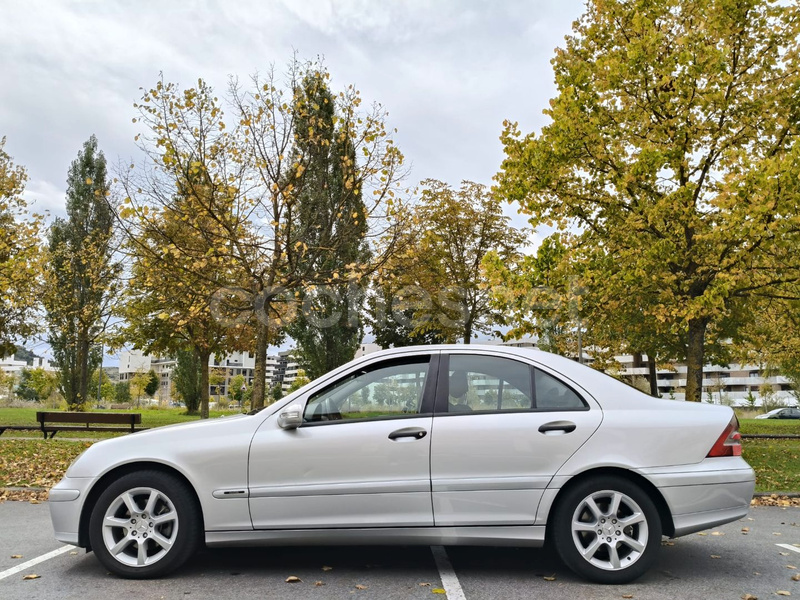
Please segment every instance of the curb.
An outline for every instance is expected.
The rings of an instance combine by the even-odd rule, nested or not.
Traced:
[[[741,434],[741,438],[744,440],[749,439],[800,439],[800,435],[792,434]]]

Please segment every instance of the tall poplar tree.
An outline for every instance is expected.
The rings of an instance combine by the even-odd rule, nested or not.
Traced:
[[[297,103],[298,110],[295,116],[297,156],[306,156],[305,182],[297,197],[297,241],[315,248],[330,248],[325,252],[312,253],[302,258],[308,273],[324,273],[332,280],[320,286],[310,286],[301,292],[303,306],[287,330],[297,345],[296,360],[312,380],[352,359],[363,336],[361,312],[363,300],[357,277],[347,276],[354,266],[364,264],[369,260],[370,252],[366,239],[367,231],[366,209],[362,196],[354,145],[349,126],[338,126],[335,99],[321,72],[307,74],[302,83],[302,102]]]
[[[47,288],[43,297],[49,331],[48,338],[59,370],[61,390],[70,407],[79,408],[88,401],[90,376],[102,361],[98,343],[103,333],[118,286],[119,265],[114,259],[114,213],[107,199],[109,193],[105,156],[98,149],[97,140],[93,134],[84,145],[76,160],[72,162],[67,177],[66,219],[56,218],[50,229],[48,261],[46,269]]]

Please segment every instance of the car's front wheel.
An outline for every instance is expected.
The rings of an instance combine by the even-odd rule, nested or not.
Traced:
[[[202,526],[198,508],[192,492],[183,481],[161,471],[138,471],[126,475],[111,484],[99,497],[92,511],[89,526],[89,535],[92,548],[100,562],[110,571],[122,577],[137,579],[159,577],[177,569],[192,555],[199,544]]]
[[[588,479],[567,490],[555,510],[552,530],[557,551],[564,563],[581,576],[599,583],[614,584],[626,583],[643,575],[654,562],[660,545],[662,532],[660,518],[655,504],[640,487],[624,478],[613,476],[601,476]]]

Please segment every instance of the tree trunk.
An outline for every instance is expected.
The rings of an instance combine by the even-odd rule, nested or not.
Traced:
[[[209,366],[210,352],[204,350],[198,352],[200,359],[200,419],[209,419]]]
[[[251,409],[255,409],[262,408],[265,404],[266,374],[266,368],[269,330],[267,325],[259,321],[257,325],[254,375],[251,400]]]
[[[75,372],[76,380],[71,384],[75,393],[74,402],[75,404],[74,409],[79,409],[85,405],[88,399],[88,373],[89,351],[89,342],[83,334],[79,334],[76,343],[76,367]]]
[[[685,399],[688,401],[700,402],[702,399],[702,389],[704,358],[704,338],[708,322],[707,319],[690,319],[688,326],[687,355],[687,367]]]
[[[651,352],[647,352],[648,362],[648,375],[650,386],[650,392],[652,396],[656,397],[660,397],[658,386],[657,373],[657,366],[656,361],[654,356]]]

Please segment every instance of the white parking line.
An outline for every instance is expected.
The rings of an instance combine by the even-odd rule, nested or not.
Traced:
[[[466,598],[443,546],[431,546],[431,550],[437,566],[446,596],[450,600],[466,600]]]
[[[800,553],[800,548],[798,547],[787,544],[775,544],[779,547],[799,553]]]
[[[77,548],[69,544],[55,550],[30,560],[19,565],[1,572],[0,573],[0,580],[4,579],[27,569],[38,564]]]

